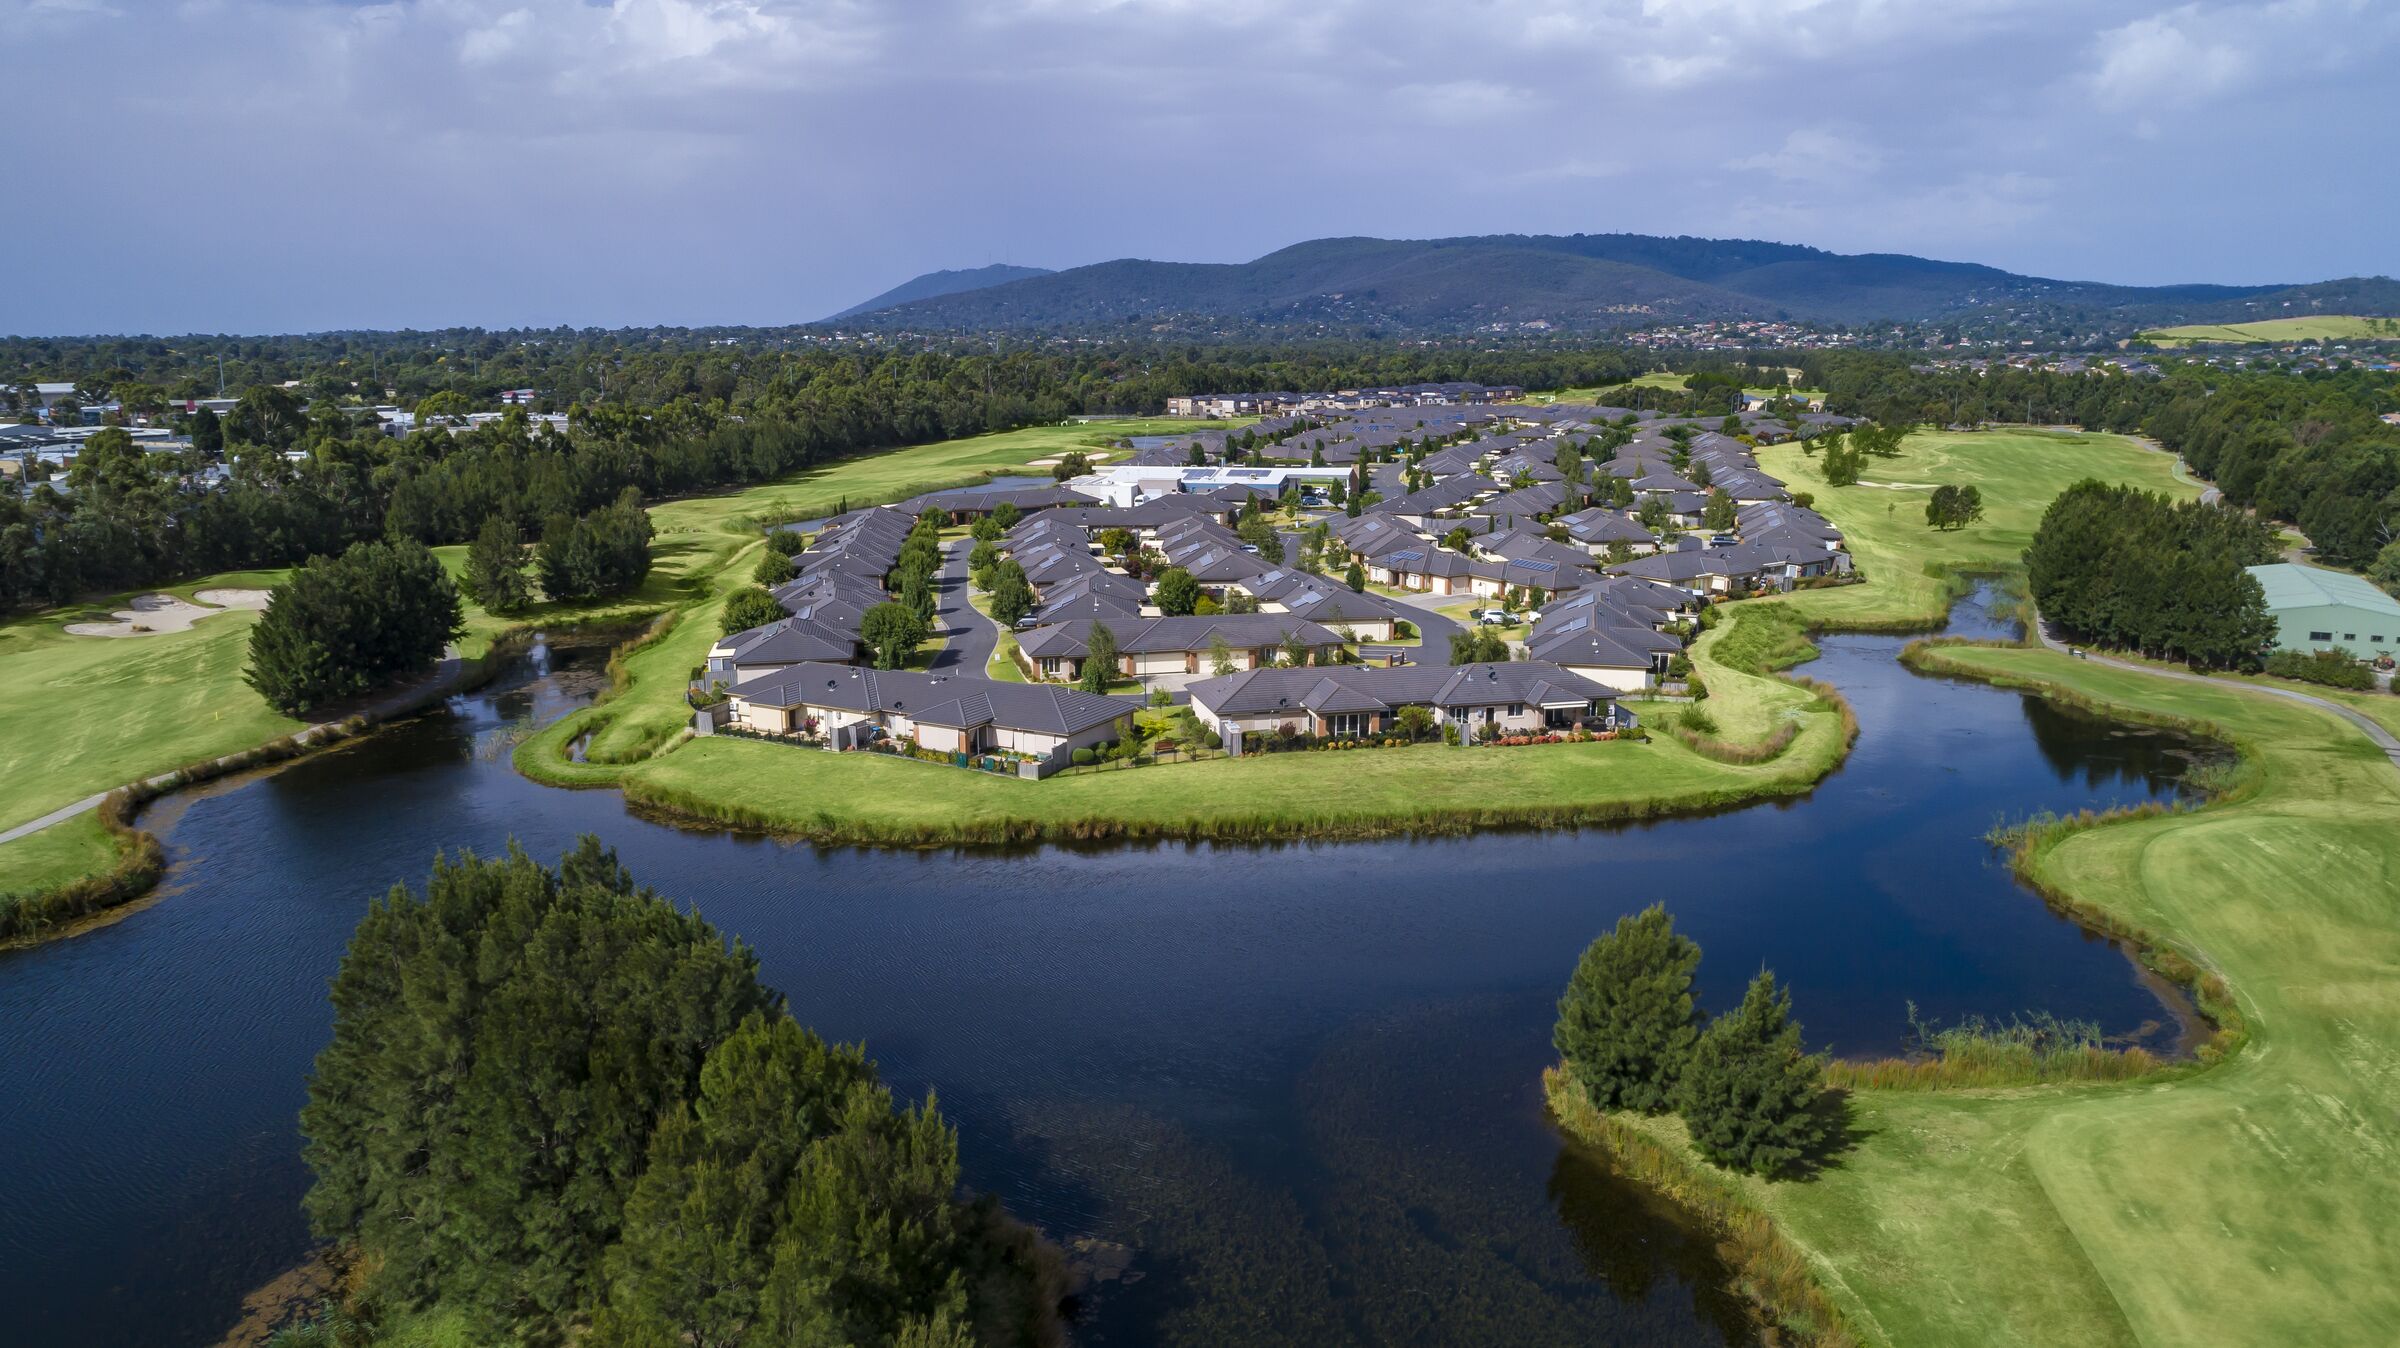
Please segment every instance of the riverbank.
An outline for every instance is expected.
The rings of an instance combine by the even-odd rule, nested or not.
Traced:
[[[188,601],[202,590],[270,589],[290,576],[286,569],[223,573],[62,607],[0,624],[0,829],[76,805],[88,807],[0,846],[0,915],[21,902],[87,913],[147,892],[139,848],[103,827],[94,815],[100,796],[169,776],[203,779],[212,763],[261,751],[312,727],[273,711],[242,679],[255,610],[234,610],[179,631],[106,639],[70,634],[67,624],[94,620],[152,591]],[[498,645],[542,631],[628,625],[680,612],[676,642],[655,650],[632,671],[659,695],[625,704],[588,749],[596,761],[636,762],[683,727],[682,674],[703,656],[724,596],[747,582],[765,525],[987,480],[1073,449],[1097,450],[1119,436],[1187,428],[1188,422],[1138,422],[1030,428],[848,458],[769,485],[654,505],[651,573],[632,595],[597,603],[544,605],[507,619],[469,603],[456,655],[478,666]],[[453,576],[464,570],[465,546],[434,549]],[[427,702],[486,676],[469,669],[467,681],[428,685]]]
[[[2190,990],[2217,1027],[2195,1061],[2126,1081],[1957,1089],[1853,1089],[1846,1093],[1853,1147],[1807,1182],[1771,1183],[1712,1170],[1690,1153],[1674,1120],[1558,1116],[1572,1135],[1619,1150],[1631,1171],[1742,1239],[1727,1250],[1742,1290],[1802,1341],[1937,1342],[2371,1342],[2400,1312],[2375,1225],[2400,1192],[2384,1160],[2400,1140],[2400,998],[2381,975],[2400,954],[2389,915],[2400,901],[2400,841],[2389,827],[2400,786],[2380,750],[2336,717],[2231,681],[2178,682],[2031,648],[1920,642],[1905,659],[1917,671],[2017,688],[2125,722],[2179,728],[2233,745],[2242,760],[2232,788],[2200,810],[2143,809],[2027,831],[2011,857],[2017,875],[2058,912],[2133,948],[2149,968]],[[1947,535],[1924,528],[1917,487],[1884,506],[1857,488],[1828,489],[1796,447],[1771,448],[1761,457],[1845,529],[1870,583],[1782,600],[1815,625],[1925,627],[1973,573],[2007,572],[2052,493],[2087,475],[2189,496],[2166,462],[2117,437],[2013,432],[1912,436],[1893,470],[1911,480],[1982,485],[1987,519]],[[1831,1325],[1782,1277],[1796,1257],[1840,1315]]]
[[[1690,651],[1716,731],[1684,737],[1659,734],[1641,755],[1623,746],[1544,746],[1494,755],[1411,748],[1342,756],[1337,770],[1316,756],[1191,764],[1032,784],[858,754],[810,754],[752,741],[688,738],[684,680],[717,630],[722,598],[741,581],[738,564],[721,575],[714,595],[686,611],[680,631],[626,657],[613,695],[521,744],[514,760],[527,775],[554,786],[620,788],[631,803],[679,819],[843,843],[914,846],[1117,838],[1351,838],[1509,826],[1566,826],[1724,806],[1800,793],[1840,764],[1856,724],[1837,692],[1780,673],[1815,654],[1808,630],[1912,631],[1936,629],[1976,577],[2010,571],[2048,500],[2085,475],[2174,488],[2163,461],[2118,436],[1975,432],[1912,435],[1893,471],[1983,485],[1986,516],[1966,529],[1936,532],[1923,524],[1921,492],[1824,487],[1814,459],[1792,445],[1762,450],[1762,463],[1803,491],[1816,486],[1820,504],[1849,535],[1867,582],[1730,605]],[[757,520],[729,501],[711,507],[716,523]]]

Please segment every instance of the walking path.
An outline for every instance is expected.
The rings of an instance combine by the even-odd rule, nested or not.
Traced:
[[[371,724],[418,709],[448,692],[463,676],[470,664],[452,646],[429,677],[394,691],[351,714],[363,717]],[[97,808],[111,792],[101,792],[0,832],[1,846]],[[299,744],[311,744],[339,727],[348,716],[303,727],[292,736]],[[131,784],[155,789],[169,785],[182,768]]]
[[[2357,726],[2396,766],[2400,768],[2400,741],[2376,721],[2353,709],[2321,697],[2278,686],[2240,683],[2182,670],[2168,669],[2085,652],[2079,658],[2110,667],[2170,679],[2257,692],[2329,711]],[[2045,647],[2060,653],[2071,654],[2082,649],[2057,640],[2048,630],[2047,622],[2036,613],[2033,628]]]

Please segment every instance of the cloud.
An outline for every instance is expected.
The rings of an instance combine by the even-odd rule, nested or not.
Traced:
[[[2206,100],[2236,85],[2250,72],[2249,56],[2230,42],[2214,39],[2197,6],[2186,6],[2179,10],[2143,18],[2101,34],[2096,45],[2100,65],[2090,78],[2094,93],[2102,107],[2119,111],[2188,104]]]
[[[1762,172],[1787,181],[1814,183],[1848,182],[1874,174],[1882,166],[1882,155],[1871,146],[1822,129],[1804,128],[1790,131],[1777,151],[1746,156],[1727,161],[1726,167],[1738,171]]]
[[[131,184],[173,184],[185,210],[139,209],[104,192],[0,218],[0,252],[45,259],[0,302],[0,329],[45,332],[533,322],[782,321],[820,315],[926,269],[1007,261],[1062,267],[1115,256],[1237,261],[1308,237],[1588,230],[1767,235],[1841,250],[1892,249],[2105,280],[2269,279],[2391,270],[2387,230],[2400,190],[2375,171],[2400,41],[2400,4],[2385,0],[1480,0],[384,0],[0,0],[0,32],[36,34],[44,56],[11,69],[14,140]],[[2226,194],[2225,181],[2310,182],[2312,228],[2283,229],[2277,193]]]

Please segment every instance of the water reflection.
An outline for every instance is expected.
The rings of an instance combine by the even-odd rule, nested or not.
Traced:
[[[545,857],[599,831],[639,876],[748,940],[798,1016],[835,1038],[864,1040],[900,1092],[938,1091],[961,1131],[967,1177],[1062,1239],[1133,1247],[1130,1277],[1097,1285],[1081,1337],[1094,1342],[1722,1342],[1746,1336],[1706,1250],[1554,1135],[1538,1099],[1554,999],[1582,945],[1624,913],[1663,899],[1704,949],[1702,1000],[1728,1006],[1761,963],[1784,976],[1814,1044],[1865,1054],[1898,1047],[1909,998],[1937,1019],[2042,1008],[2157,1041],[2172,1030],[2122,954],[2051,917],[1977,842],[1995,816],[2121,804],[2168,793],[2186,752],[2173,738],[2114,730],[1980,687],[1907,675],[1892,638],[1836,637],[1812,672],[1849,692],[1865,729],[1848,766],[1800,802],[1622,828],[1364,844],[874,853],[667,828],[630,816],[614,793],[551,791],[518,778],[505,761],[513,738],[597,691],[599,651],[537,650],[521,678],[343,750],[170,803],[153,814],[173,857],[170,898],[76,940],[0,956],[0,1090],[12,1143],[0,1156],[0,1288],[12,1344],[205,1344],[241,1297],[306,1251],[295,1125],[306,1065],[327,1032],[324,986],[365,901],[398,879],[419,882],[435,849],[525,847]],[[1986,634],[2005,624],[1971,604],[1959,625]]]

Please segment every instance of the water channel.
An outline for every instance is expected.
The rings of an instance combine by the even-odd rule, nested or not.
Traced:
[[[1101,1285],[1076,1332],[1080,1342],[1746,1342],[1708,1252],[1550,1129],[1538,1090],[1555,998],[1582,945],[1621,915],[1662,899],[1704,949],[1703,999],[1722,1008],[1763,963],[1787,980],[1812,1044],[1861,1055],[1899,1047],[1909,999],[1933,1019],[2043,1009],[2168,1047],[2176,1019],[2122,953],[2053,916],[2014,883],[1980,838],[1997,817],[2169,797],[2193,756],[2176,738],[2100,725],[2011,693],[1908,674],[1892,637],[1831,637],[1812,673],[1846,690],[1864,730],[1849,764],[1803,801],[1636,826],[1439,840],[1247,848],[1194,846],[907,853],[843,850],[668,827],[633,816],[614,793],[546,790],[509,768],[513,740],[597,691],[603,650],[539,647],[504,681],[349,747],[161,803],[146,817],[172,858],[161,896],[106,926],[0,960],[0,1339],[17,1345],[207,1345],[234,1319],[241,1296],[307,1254],[296,1122],[308,1063],[329,1032],[325,984],[366,901],[398,881],[420,884],[436,849],[524,847],[546,858],[597,831],[640,878],[752,943],[795,1014],[833,1038],[863,1041],[901,1093],[934,1090],[960,1130],[967,1178],[1061,1241],[1129,1246],[1132,1276]],[[1980,636],[2001,630],[1982,595],[1960,606],[1952,630]]]

